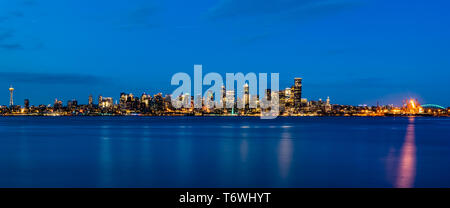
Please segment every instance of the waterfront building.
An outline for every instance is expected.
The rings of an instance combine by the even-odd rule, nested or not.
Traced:
[[[278,93],[279,97],[279,102],[280,112],[284,112],[286,107],[286,93],[285,95],[286,91],[284,90],[282,90]]]
[[[77,107],[78,105],[78,104],[77,100],[73,99],[74,100],[69,100],[68,103],[67,107],[69,108],[67,109],[72,109]]]
[[[206,95],[204,103],[206,107],[206,108],[210,109],[214,108],[214,93],[210,90],[206,92]]]

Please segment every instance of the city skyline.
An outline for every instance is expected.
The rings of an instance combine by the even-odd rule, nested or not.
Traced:
[[[98,95],[96,103],[93,94],[89,95],[87,105],[75,99],[64,101],[56,98],[53,104],[43,104],[31,105],[29,99],[25,99],[23,105],[15,104],[14,95],[15,88],[9,86],[10,98],[10,106],[0,105],[0,115],[13,116],[27,115],[34,116],[103,116],[130,115],[153,116],[258,116],[273,119],[279,116],[450,116],[450,107],[445,107],[435,104],[429,104],[420,103],[417,98],[409,98],[402,101],[402,105],[396,106],[392,104],[386,105],[377,104],[376,106],[361,105],[355,106],[332,103],[329,96],[326,100],[309,100],[303,97],[303,78],[294,78],[292,85],[275,91],[269,88],[262,90],[250,90],[249,84],[250,80],[242,82],[242,88],[233,88],[227,89],[223,84],[220,90],[214,92],[210,90],[204,91],[197,95],[193,95],[186,91],[180,94],[164,94],[160,92],[153,95],[143,92],[141,96],[130,93],[121,92],[119,99]],[[242,94],[236,93],[242,89]],[[264,92],[261,96],[258,92]],[[250,93],[255,91],[257,94]]]
[[[358,106],[376,106],[380,105],[382,106],[386,106],[390,105],[398,107],[404,105],[404,100],[415,99],[418,103],[422,103],[419,96],[413,94],[409,96],[405,94],[406,95],[397,96],[398,100],[391,103],[385,103],[382,101],[376,101],[376,103],[369,104],[365,103],[355,104],[343,104],[341,105]],[[77,101],[81,101],[80,104],[93,104],[93,95],[91,92],[86,99],[84,98],[79,99],[74,97],[69,99],[59,98],[62,97],[71,97],[67,95],[64,95],[59,97],[55,97],[47,103],[34,103],[37,105],[51,105],[55,103],[52,101],[64,101],[69,102],[73,100],[79,102]],[[280,90],[281,91],[288,88],[292,88],[292,90],[298,92],[296,93],[299,97],[295,100],[299,100],[304,98],[309,100],[313,100],[306,97],[302,97],[303,92],[302,89],[302,85],[303,78],[295,78],[294,84],[285,88],[281,87]],[[9,105],[7,105],[0,103],[0,106],[10,106],[15,103],[19,106],[26,106],[25,104],[21,105],[20,103],[17,103],[17,99],[13,98],[17,92],[13,85],[10,85],[9,89],[9,98],[8,96]],[[111,99],[114,104],[117,104],[120,99],[120,96],[109,95],[105,98]],[[144,92],[139,92],[141,93],[127,92],[130,94],[139,95],[139,94],[151,96],[152,92]],[[28,103],[29,105],[31,99],[25,95],[26,96],[22,95],[24,103]],[[162,91],[157,91],[152,94],[171,95],[171,92],[165,93]],[[316,99],[316,101],[330,99],[330,96],[326,96],[325,98],[320,97]],[[244,89],[245,92],[248,92],[248,84],[249,83],[245,82]],[[438,105],[442,106],[447,107],[447,105],[439,104],[435,104],[427,103],[430,105]],[[250,98],[250,97],[247,98],[243,97],[244,101]],[[298,101],[295,105],[296,106],[300,105]],[[98,95],[100,98],[104,95],[100,94]],[[125,94],[123,90],[120,95]],[[270,87],[266,90],[270,91]],[[234,96],[237,96],[236,91]],[[206,91],[202,92],[206,94]],[[88,102],[84,102],[85,99]],[[116,95],[119,93],[115,93]]]
[[[32,106],[45,105],[49,105],[47,106],[55,105],[56,102],[60,102],[62,105],[65,100],[68,104],[74,101],[78,103],[80,101],[80,105],[93,105],[94,103],[93,95],[91,93],[86,100],[88,100],[87,102],[83,102],[84,99],[77,99],[75,98],[66,100],[55,98],[53,103],[51,102],[47,104],[45,103],[37,103]],[[280,89],[280,92],[284,91],[291,88],[293,92],[297,91],[298,97],[295,97],[295,100],[299,100],[293,104],[296,106],[300,106],[300,99],[305,99],[309,101],[313,101],[315,100],[308,100],[308,98],[301,97],[302,93],[302,83],[303,78],[295,78],[294,86],[288,87],[284,89]],[[30,99],[25,97],[23,104],[17,103],[14,98],[14,94],[15,88],[10,84],[9,91],[9,105],[4,105],[0,103],[0,106],[14,106],[15,102],[17,106],[26,107],[30,107]],[[139,93],[129,93],[121,92],[119,98],[114,97],[116,96],[103,97],[103,95],[98,95],[98,100],[97,105],[100,105],[102,98],[110,100],[110,103],[117,105],[120,100],[123,94],[127,94],[134,95],[138,97]],[[363,104],[353,105],[348,106],[393,106],[400,107],[404,104],[405,100],[409,100],[414,99],[417,103],[421,103],[417,98],[409,97],[405,97],[401,100],[402,104],[398,105],[392,103],[388,104],[382,104],[378,102],[374,105]],[[246,82],[244,86],[244,91],[243,98],[244,102],[248,103],[252,95],[248,93],[248,83]],[[435,104],[430,103],[425,105],[447,107],[443,105]],[[158,92],[153,95],[161,94],[162,95],[171,96],[171,93],[165,94],[161,92]],[[145,91],[140,94],[143,96],[151,96],[151,94],[147,94]],[[330,97],[331,96],[327,96],[326,99],[329,103]],[[319,99],[314,101],[320,101],[324,100],[323,98],[319,98]],[[236,97],[238,96],[233,89],[234,96]],[[299,85],[297,85],[297,80],[300,80]],[[270,88],[268,88],[266,92],[270,92]],[[225,86],[222,86],[223,90],[225,89]],[[229,93],[229,90],[224,92]]]

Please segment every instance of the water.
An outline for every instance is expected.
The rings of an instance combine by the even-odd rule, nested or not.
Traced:
[[[269,187],[450,187],[450,118],[327,118],[323,117],[293,118],[279,118],[275,120],[261,120],[257,118],[222,117],[169,117],[165,118],[149,117],[4,117],[0,119],[0,187]]]

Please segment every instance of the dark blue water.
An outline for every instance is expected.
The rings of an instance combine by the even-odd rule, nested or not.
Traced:
[[[0,187],[450,187],[450,119],[446,118],[281,118],[274,120],[261,120],[257,118],[217,117],[170,117],[166,118],[116,117],[2,117],[0,121]]]

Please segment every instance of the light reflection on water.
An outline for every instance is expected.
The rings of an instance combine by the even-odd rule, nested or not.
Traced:
[[[113,185],[113,177],[112,179],[113,165],[111,147],[111,143],[109,138],[104,136],[100,142],[100,161],[99,165],[100,169],[99,174],[100,182],[99,186],[102,187],[107,187]]]
[[[281,178],[284,179],[288,178],[291,165],[293,157],[293,144],[291,136],[289,132],[283,132],[280,141],[278,152],[278,156],[279,170]]]
[[[249,149],[248,142],[246,139],[242,139],[241,141],[240,148],[241,161],[242,163],[246,163],[248,158],[248,153]]]
[[[281,118],[270,121],[251,118],[164,118],[29,118],[25,120],[17,118],[1,118],[0,123],[2,134],[0,141],[0,187],[400,187],[450,187],[450,142],[448,138],[450,131],[450,120],[392,118]]]

